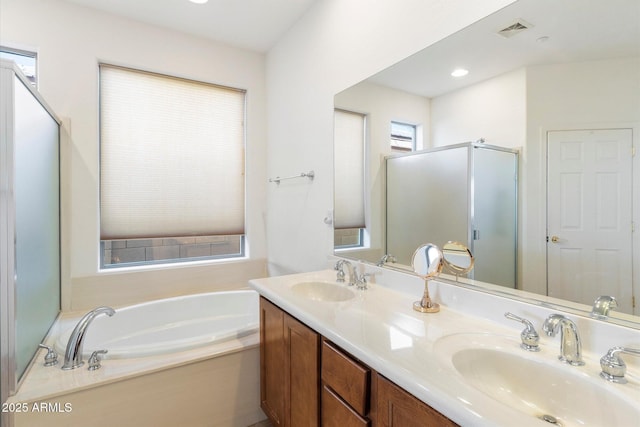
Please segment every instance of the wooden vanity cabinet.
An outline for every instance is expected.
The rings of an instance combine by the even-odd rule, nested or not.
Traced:
[[[320,335],[283,311],[261,296],[260,301],[260,321],[261,407],[274,426],[289,427],[317,427],[319,423],[319,407],[320,401],[319,375]]]
[[[261,407],[275,427],[392,427],[443,427],[457,426],[453,422],[415,397],[391,382],[273,304],[261,296],[260,301],[260,321]]]
[[[377,373],[377,384],[376,408],[377,422],[376,427],[453,427],[458,425],[446,417]]]

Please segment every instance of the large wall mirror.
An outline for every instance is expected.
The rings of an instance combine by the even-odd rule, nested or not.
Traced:
[[[387,182],[386,159],[468,142],[504,148],[518,152],[517,191],[516,279],[515,290],[487,284],[486,289],[586,314],[598,295],[613,295],[619,304],[611,319],[640,328],[640,233],[631,231],[640,224],[640,160],[631,154],[640,134],[640,3],[636,0],[519,0],[514,3],[335,96],[336,119],[335,140],[335,254],[377,264],[388,254],[387,205]],[[405,262],[388,255],[383,265],[390,268],[406,268]],[[364,182],[364,197],[358,196],[359,187],[352,183]],[[451,76],[455,69],[466,69],[466,76]],[[424,242],[446,244],[424,235]],[[420,218],[421,213],[408,207],[406,211]],[[469,205],[462,202],[459,211],[469,210]],[[353,141],[355,149],[346,147],[347,141]],[[437,204],[437,197],[427,203]],[[412,194],[418,200],[423,194]]]

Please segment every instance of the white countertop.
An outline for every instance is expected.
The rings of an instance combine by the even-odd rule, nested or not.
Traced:
[[[561,364],[556,360],[560,346],[559,337],[550,338],[541,333],[542,321],[553,311],[546,308],[494,296],[470,289],[435,281],[429,284],[432,299],[441,304],[441,312],[433,314],[424,314],[412,310],[412,303],[422,296],[423,284],[418,277],[393,273],[367,265],[367,271],[375,271],[378,284],[370,284],[367,290],[361,291],[351,288],[358,294],[354,298],[341,302],[315,301],[293,293],[290,288],[297,283],[313,281],[335,282],[336,272],[331,270],[252,280],[249,285],[262,295],[366,364],[457,423],[463,426],[539,426],[550,425],[542,421],[525,415],[469,386],[456,371],[448,366],[441,353],[434,351],[434,346],[440,338],[453,334],[490,334],[502,336],[519,351],[520,335],[522,324],[504,319],[504,312],[510,311],[533,322],[541,337],[540,344],[542,351],[524,356],[544,358],[551,363],[559,363],[562,368],[580,370],[582,375],[597,377],[600,371],[599,359],[610,345],[640,346],[640,331],[573,316],[583,335],[585,367],[574,367]],[[635,372],[626,374],[631,384],[625,389],[602,380],[604,389],[631,399],[640,399],[640,378]]]

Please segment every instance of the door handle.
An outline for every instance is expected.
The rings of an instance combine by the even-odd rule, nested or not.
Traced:
[[[557,236],[552,236],[551,238],[551,242],[554,243],[558,243],[560,240],[561,239]]]

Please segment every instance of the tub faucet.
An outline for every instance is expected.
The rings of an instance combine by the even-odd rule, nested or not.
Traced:
[[[84,363],[82,359],[82,351],[87,329],[93,319],[103,313],[112,316],[115,314],[115,310],[106,306],[102,306],[96,308],[85,314],[75,327],[70,336],[66,349],[64,363],[62,367],[63,370],[69,370],[81,367]]]
[[[571,320],[559,314],[552,314],[543,322],[543,329],[547,336],[555,337],[559,330],[561,333],[561,353],[557,358],[563,362],[568,363],[574,366],[580,366],[584,365],[581,353],[581,341],[576,324]]]
[[[345,276],[344,267],[346,265],[349,278],[348,285],[352,286],[356,284],[357,277],[357,273],[352,263],[347,260],[341,259],[336,262],[334,269],[337,271],[337,282],[345,282]]]

